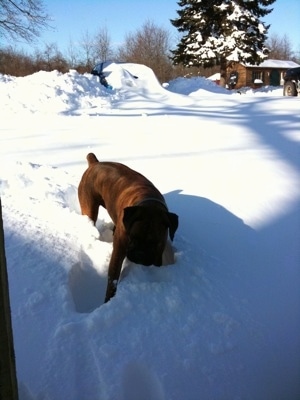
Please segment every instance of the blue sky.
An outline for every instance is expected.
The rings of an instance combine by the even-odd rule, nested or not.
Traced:
[[[74,43],[79,42],[84,32],[88,31],[92,35],[96,33],[102,27],[106,27],[110,36],[112,44],[117,47],[123,43],[126,34],[134,32],[143,26],[147,19],[154,22],[158,26],[170,31],[171,37],[176,45],[179,32],[171,24],[169,20],[178,17],[176,12],[179,8],[176,0],[145,1],[137,0],[57,0],[43,0],[48,13],[53,18],[52,25],[54,30],[44,31],[37,42],[30,46],[21,43],[17,46],[23,48],[29,51],[35,48],[44,47],[44,43],[57,43],[59,50],[64,51],[68,46],[71,38]],[[287,34],[292,44],[295,51],[300,52],[300,25],[299,21],[300,11],[300,0],[277,0],[272,6],[274,11],[262,20],[268,24],[272,24],[268,34],[276,33],[281,36]]]

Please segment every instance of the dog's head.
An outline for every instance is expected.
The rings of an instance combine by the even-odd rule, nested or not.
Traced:
[[[132,206],[124,209],[123,223],[127,234],[128,239],[127,256],[129,260],[135,263],[150,266],[148,265],[162,266],[162,255],[167,241],[168,231],[172,241],[178,226],[178,216],[165,210],[152,206],[145,207],[141,206]]]

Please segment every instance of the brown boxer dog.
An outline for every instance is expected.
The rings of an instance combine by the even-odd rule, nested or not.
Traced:
[[[84,173],[78,188],[78,195],[82,214],[88,216],[95,224],[97,219],[99,206],[106,208],[115,226],[113,241],[113,248],[108,271],[108,281],[105,302],[109,301],[115,294],[123,262],[126,256],[131,261],[137,264],[161,266],[163,253],[167,245],[168,231],[172,241],[178,226],[178,215],[169,212],[162,194],[158,190],[149,180],[139,173],[120,163],[114,162],[99,162],[94,153],[87,154],[88,168]]]

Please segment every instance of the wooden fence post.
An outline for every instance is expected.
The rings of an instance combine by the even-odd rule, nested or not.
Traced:
[[[5,252],[4,241],[4,233],[2,215],[1,197],[0,200],[0,400],[18,400],[18,395],[16,371],[15,359],[13,341],[13,337],[9,296],[8,276],[7,272]]]

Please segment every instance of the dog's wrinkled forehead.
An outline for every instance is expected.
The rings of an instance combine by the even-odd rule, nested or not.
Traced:
[[[128,207],[124,209],[124,214],[123,221],[125,228],[129,231],[134,224],[138,223],[148,225],[163,224],[165,212],[159,209],[149,207],[135,206],[131,206],[133,207]]]
[[[165,234],[168,227],[171,240],[173,240],[175,232],[178,226],[178,217],[177,215],[161,209],[154,207],[148,207],[134,206],[132,207],[128,207],[124,209],[123,223],[128,234],[136,227],[139,226],[139,231],[143,230],[147,231],[148,230],[154,231],[160,236]]]

